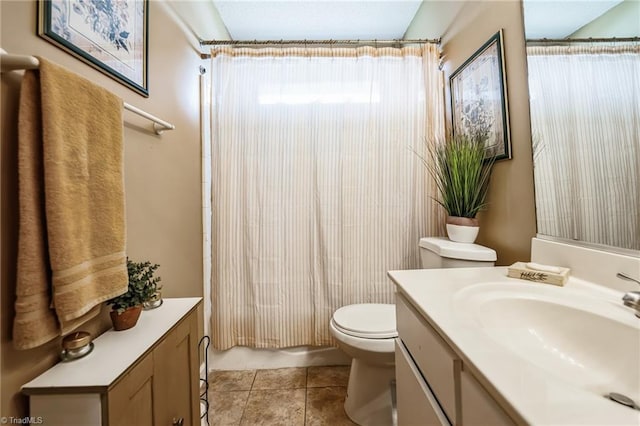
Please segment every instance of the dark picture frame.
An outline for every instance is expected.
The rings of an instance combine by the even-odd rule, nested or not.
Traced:
[[[38,35],[145,97],[149,97],[148,84],[148,0],[82,0],[38,0]]]
[[[506,85],[506,76],[504,64],[503,33],[502,28],[485,43],[450,76],[451,109],[452,113],[452,129],[454,135],[459,134],[486,133],[488,138],[485,148],[486,152],[485,158],[506,159],[512,159],[508,107],[508,101]]]

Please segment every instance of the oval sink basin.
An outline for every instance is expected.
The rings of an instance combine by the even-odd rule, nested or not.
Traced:
[[[629,311],[608,301],[592,297],[585,292],[563,287],[537,284],[503,283],[478,284],[464,289],[457,293],[454,302],[458,316],[472,326],[477,327],[494,341],[525,360],[563,379],[590,391],[603,395],[613,392],[624,394],[640,404],[640,320]]]

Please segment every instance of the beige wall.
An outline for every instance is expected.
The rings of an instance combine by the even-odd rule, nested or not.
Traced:
[[[626,0],[611,9],[601,16],[589,23],[570,35],[570,37],[576,38],[595,37],[593,38],[606,37],[629,37],[640,36],[640,0]]]
[[[458,13],[442,35],[445,78],[448,86],[449,76],[496,32],[504,28],[504,46],[512,151],[512,159],[497,162],[493,170],[488,210],[480,214],[481,228],[477,242],[495,249],[498,254],[498,265],[509,265],[516,261],[530,259],[530,249],[531,239],[536,233],[534,198],[533,170],[526,62],[522,8],[521,2],[516,0],[502,1],[468,1],[459,9]],[[427,23],[419,18],[428,14],[418,14],[405,35],[406,38],[419,38],[428,33]],[[446,88],[447,111],[450,123],[450,104],[449,87]],[[422,7],[429,7],[428,1]]]
[[[40,55],[60,64],[111,90],[128,102],[174,124],[177,129],[158,136],[152,133],[150,122],[125,111],[125,179],[127,218],[128,255],[135,260],[150,260],[161,265],[158,273],[164,282],[164,294],[169,297],[202,295],[202,230],[199,68],[202,62],[197,54],[198,44],[189,27],[176,14],[172,4],[154,1],[149,2],[149,98],[144,98],[56,47],[36,35],[36,1],[12,1],[2,0],[0,4],[1,29],[0,46],[10,53]],[[17,100],[20,77],[19,73],[3,73],[1,91],[1,186],[2,190],[1,243],[1,353],[1,396],[0,416],[22,416],[26,414],[25,400],[19,393],[19,387],[57,361],[59,342],[54,342],[37,349],[18,352],[13,350],[10,339],[13,311],[17,234],[17,147],[16,142]],[[108,327],[108,319],[104,315],[101,321],[94,321],[86,327],[97,333]],[[218,20],[217,36],[226,38],[226,32]]]

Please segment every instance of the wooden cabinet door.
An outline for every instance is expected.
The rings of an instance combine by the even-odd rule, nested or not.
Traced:
[[[451,424],[439,404],[438,401],[425,382],[404,345],[399,339],[396,339],[395,349],[396,373],[397,415],[397,425],[402,426],[429,425],[451,426]]]
[[[166,426],[182,424],[186,426],[191,425],[197,426],[200,422],[199,413],[198,374],[199,370],[197,348],[197,318],[194,311],[182,321],[157,345],[153,352],[153,386],[155,425],[160,426]]]
[[[463,370],[461,376],[462,421],[465,426],[473,425],[482,426],[487,424],[498,426],[511,426],[516,424],[473,376],[470,372]]]
[[[457,411],[456,376],[461,367],[461,360],[449,346],[407,299],[399,293],[396,296],[396,312],[398,333],[420,372],[437,398],[448,419],[454,424],[460,423],[456,420]]]
[[[150,354],[145,357],[124,376],[113,388],[109,390],[107,396],[108,402],[107,406],[108,418],[108,426],[152,426],[156,423],[154,422],[153,403],[153,360]]]

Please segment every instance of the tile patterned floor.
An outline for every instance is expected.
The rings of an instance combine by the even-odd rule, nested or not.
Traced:
[[[213,371],[209,376],[209,423],[213,426],[233,425],[248,426],[258,425],[315,426],[340,426],[354,425],[345,414],[343,406],[346,393],[349,371],[349,366],[288,368],[265,370]]]

